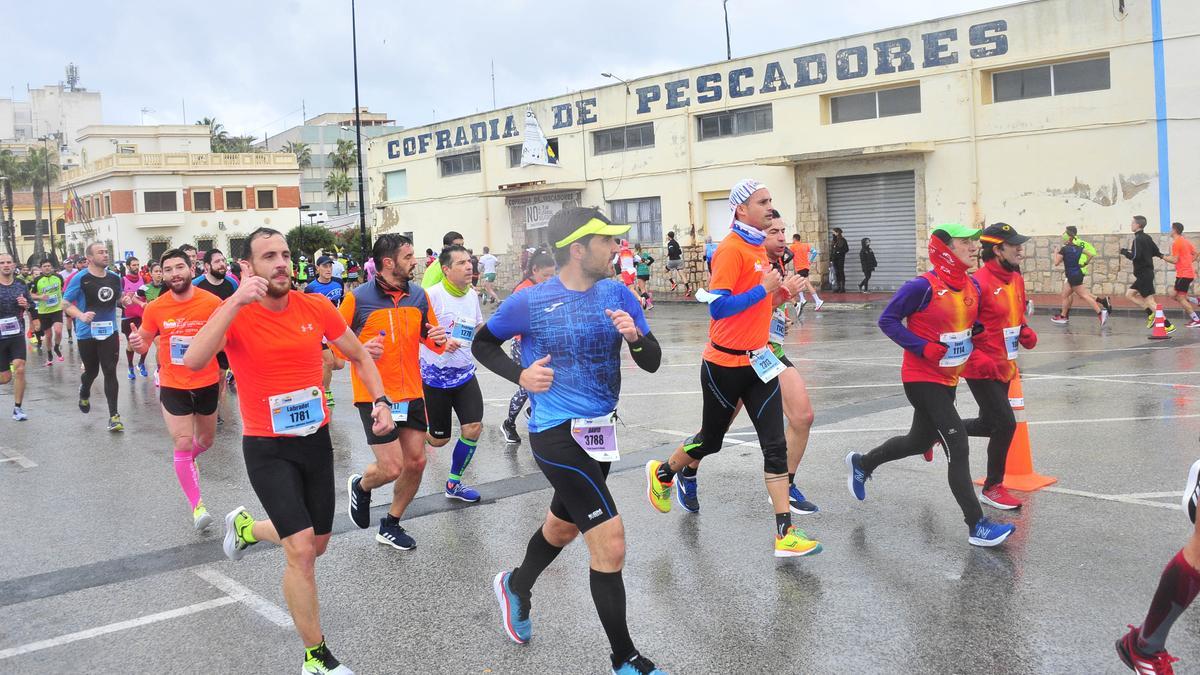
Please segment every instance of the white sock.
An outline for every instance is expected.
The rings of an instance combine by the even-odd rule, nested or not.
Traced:
[[[814,299],[817,302],[821,302],[821,300],[818,295],[814,290],[812,294]]]
[[[1197,312],[1193,311],[1190,316],[1193,321],[1197,321],[1200,322],[1200,316],[1198,316]]]
[[[799,298],[799,302],[801,303],[805,303],[807,302],[804,291],[800,291],[798,296]]]

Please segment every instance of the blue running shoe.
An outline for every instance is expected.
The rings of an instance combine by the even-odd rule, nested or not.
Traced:
[[[529,602],[522,599],[509,588],[509,580],[512,572],[505,571],[497,574],[492,582],[496,598],[500,608],[502,623],[505,632],[515,643],[524,644],[531,638],[531,621],[529,617]]]
[[[655,666],[652,661],[636,653],[612,669],[613,675],[667,675],[666,671],[660,669]]]
[[[688,512],[695,513],[699,511],[698,490],[698,482],[695,476],[689,478],[680,473],[678,473],[676,480],[677,489],[676,494],[676,500],[678,504]]]
[[[972,529],[968,540],[970,544],[983,547],[995,547],[1004,542],[1016,529],[1015,525],[995,523],[985,517],[980,519]]]
[[[866,499],[865,482],[870,476],[861,468],[862,454],[851,452],[845,458],[845,462],[849,470],[848,482],[848,486],[851,493],[857,500],[862,501]]]
[[[802,515],[807,515],[815,513],[819,510],[815,504],[807,500],[801,491],[794,485],[789,486],[789,505],[792,513]]]
[[[378,543],[400,550],[410,550],[416,547],[416,542],[397,521],[393,524],[388,524],[388,516],[380,519],[380,526],[375,538]]]
[[[353,523],[362,530],[369,527],[371,519],[370,513],[371,497],[371,492],[361,488],[362,475],[353,473],[347,480],[348,502],[348,513]]]
[[[148,372],[144,363],[138,365],[138,371],[143,378],[148,377]]]
[[[134,368],[132,366],[128,368],[128,379],[131,380],[135,380],[136,376]]]
[[[476,503],[480,501],[481,496],[477,490],[460,482],[452,486],[447,484],[444,494],[447,499],[455,499],[470,503]]]

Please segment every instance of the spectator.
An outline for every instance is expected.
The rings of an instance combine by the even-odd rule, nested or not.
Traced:
[[[866,237],[861,239],[860,260],[863,274],[863,278],[858,285],[860,290],[865,293],[869,291],[869,281],[873,271],[877,266],[876,256],[870,246],[870,239]]]
[[[844,236],[841,228],[833,228],[831,251],[831,263],[833,268],[834,276],[831,280],[831,284],[835,293],[845,293],[845,258],[849,251],[849,246]]]

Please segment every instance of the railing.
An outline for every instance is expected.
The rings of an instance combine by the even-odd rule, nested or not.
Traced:
[[[62,182],[69,183],[107,171],[135,171],[141,169],[188,169],[203,168],[226,169],[251,168],[268,168],[300,171],[293,153],[139,153],[108,155],[80,167],[62,172]]]

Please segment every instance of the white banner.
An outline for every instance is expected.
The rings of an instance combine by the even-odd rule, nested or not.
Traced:
[[[549,145],[531,108],[527,108],[525,115],[524,140],[522,147],[521,160],[521,167],[532,165],[558,166],[558,159]]]

